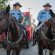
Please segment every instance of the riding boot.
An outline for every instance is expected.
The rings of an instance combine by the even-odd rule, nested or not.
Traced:
[[[24,31],[24,36],[25,40],[24,41],[27,49],[28,48],[29,48],[28,36],[28,34],[25,27],[22,25],[22,27]]]
[[[39,29],[37,32],[33,32],[33,46],[37,44],[35,43],[39,41],[37,41],[38,33]]]
[[[36,43],[36,38],[37,37],[33,36],[33,47]],[[35,35],[34,33],[33,35]]]
[[[29,44],[27,34],[27,32],[24,32],[25,44],[27,49],[28,47],[29,49]]]

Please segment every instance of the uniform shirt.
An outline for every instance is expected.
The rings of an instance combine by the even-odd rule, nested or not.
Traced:
[[[21,11],[19,10],[14,10],[16,9],[10,11],[10,15],[16,18],[17,21],[18,19],[18,21],[24,17]]]
[[[50,19],[51,17],[50,12],[45,10],[41,10],[43,11],[40,11],[38,17],[36,18],[40,21],[38,22],[43,22]]]

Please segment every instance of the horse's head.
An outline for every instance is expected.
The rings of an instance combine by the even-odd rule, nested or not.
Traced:
[[[47,43],[52,45],[53,44],[54,47],[54,44],[55,44],[54,41],[55,41],[55,17],[51,19],[46,22],[45,22],[45,25],[46,27],[43,27],[42,32],[41,34],[43,35],[41,37],[42,39],[42,41],[45,40],[46,38],[43,37],[47,37],[48,42],[46,41]],[[49,41],[49,39],[52,41]],[[44,41],[44,43],[46,42]],[[46,28],[47,27],[47,28]],[[45,34],[46,33],[46,34]],[[43,42],[42,43],[43,43]]]
[[[49,38],[50,40],[53,36],[53,33],[55,36],[55,17],[51,19],[50,19],[43,24],[41,28],[37,33],[39,34],[35,35],[39,38],[37,38],[39,42],[39,44],[43,47],[48,47],[47,44],[48,46]]]
[[[50,27],[52,31],[53,32],[51,33],[55,35],[55,15],[53,18],[48,20],[48,21],[45,22],[45,27],[46,25],[49,29]]]

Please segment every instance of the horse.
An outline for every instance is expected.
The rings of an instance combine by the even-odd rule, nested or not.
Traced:
[[[9,14],[10,8],[9,4],[6,9],[7,10],[0,11],[0,33],[5,32],[5,34],[6,38],[3,40],[3,44],[5,44],[6,49],[5,47],[7,55],[11,55],[10,54],[12,50],[12,55],[19,55],[20,52],[24,41],[23,38],[24,37],[25,37],[25,41],[27,44],[27,35],[25,30],[24,30],[22,25],[17,23],[16,19],[14,18],[16,17],[13,17]]]
[[[54,18],[47,20],[49,21],[43,22],[42,26],[41,24],[41,29],[40,27],[38,31],[37,28],[35,30],[33,34],[33,37],[37,39],[34,39],[35,43],[37,40],[38,46],[38,52],[39,50],[38,54],[40,55],[43,55],[43,49],[49,49],[49,55],[53,55],[53,52],[55,48],[55,16]]]

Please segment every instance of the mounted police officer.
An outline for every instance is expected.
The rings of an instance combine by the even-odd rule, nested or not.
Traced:
[[[43,6],[44,8],[44,10],[40,11],[37,18],[39,21],[38,27],[39,26],[40,26],[40,27],[37,31],[37,35],[38,34],[38,30],[39,31],[41,27],[40,25],[43,23],[44,24],[46,22],[50,19],[54,17],[54,15],[55,15],[51,9],[52,6],[48,3]],[[43,51],[41,50],[43,50],[39,44],[38,43],[39,47],[39,55],[43,55]],[[51,33],[50,35],[52,36]],[[50,29],[49,30],[50,32]],[[49,34],[49,33],[48,32],[48,34]],[[50,37],[50,36],[49,35],[49,37]],[[52,38],[52,37],[51,36],[51,38]]]
[[[52,10],[51,9],[52,6],[48,3],[44,5],[43,4],[44,10],[41,10],[38,15],[37,19],[39,20],[38,26],[39,27],[35,29],[34,33],[37,33],[38,35],[38,32],[44,22],[54,17],[54,14]],[[34,46],[36,43],[36,38],[34,34],[33,41],[34,41],[33,44]]]
[[[14,9],[10,11],[10,14],[14,17],[15,17],[17,22],[22,23],[24,19],[24,16],[20,10],[20,8],[23,6],[19,3],[17,2],[13,5]]]
[[[20,10],[20,8],[23,6],[19,3],[17,2],[13,5],[14,9],[10,11],[11,16],[15,17],[17,22],[18,22],[18,25],[22,28],[20,29],[24,30],[24,36],[26,41],[24,42],[26,42],[26,46],[28,49],[28,44],[27,37],[27,33],[26,29],[23,25],[25,18],[23,14]]]
[[[38,30],[37,30],[38,32],[41,27],[42,22],[44,24],[46,21],[46,24],[48,20],[54,18],[55,14],[54,13],[51,9],[52,6],[48,3],[44,5],[43,4],[44,10],[40,11],[37,18],[39,21],[38,27],[39,26],[40,26]],[[48,24],[47,23],[47,25],[48,25]]]
[[[39,24],[41,24],[41,23],[50,19],[54,17],[54,14],[52,10],[51,9],[52,6],[48,3],[44,5],[43,4],[44,10],[40,11],[37,18],[39,20]]]

